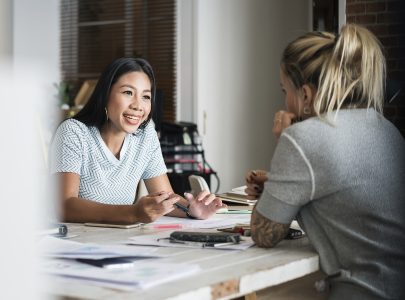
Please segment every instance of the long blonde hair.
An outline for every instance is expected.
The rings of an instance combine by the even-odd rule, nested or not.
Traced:
[[[336,110],[336,114],[342,106],[350,108],[361,107],[374,107],[377,111],[382,112],[385,87],[386,63],[379,41],[369,30],[359,25],[349,24],[343,27],[339,36],[325,32],[312,32],[298,38],[289,44],[283,52],[281,67],[286,76],[290,79],[296,90],[306,84],[311,85],[317,89],[313,104],[313,110],[318,117]]]

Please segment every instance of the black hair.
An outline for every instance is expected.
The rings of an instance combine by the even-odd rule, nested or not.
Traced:
[[[102,127],[107,121],[106,109],[112,85],[115,84],[122,75],[132,72],[142,72],[147,75],[151,83],[151,110],[146,120],[140,125],[139,129],[144,129],[148,124],[153,114],[156,90],[155,78],[152,67],[146,60],[139,58],[129,58],[125,57],[123,58],[119,58],[115,60],[106,67],[99,78],[94,90],[88,101],[85,105],[73,118],[89,126],[95,126],[101,131]]]

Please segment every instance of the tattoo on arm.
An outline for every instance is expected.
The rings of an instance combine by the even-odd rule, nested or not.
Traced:
[[[252,213],[251,226],[251,230],[252,238],[256,244],[260,247],[269,248],[273,247],[284,238],[287,234],[290,226],[290,224],[283,224],[272,221],[264,217],[258,212],[254,209]]]

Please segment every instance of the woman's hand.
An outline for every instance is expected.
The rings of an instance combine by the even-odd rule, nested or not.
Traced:
[[[274,122],[272,130],[273,133],[277,139],[278,140],[283,130],[284,129],[290,126],[296,118],[296,115],[290,112],[281,110],[275,114],[274,118]]]
[[[246,179],[245,177],[247,187],[245,190],[248,196],[246,197],[249,199],[258,199],[263,191],[264,186],[264,182],[268,181],[267,172],[264,170],[250,170],[246,175]]]
[[[171,192],[160,192],[148,195],[141,198],[134,204],[135,212],[135,217],[137,222],[148,223],[152,222],[164,215],[174,210],[175,208],[173,205],[181,199],[179,196]]]
[[[195,197],[189,193],[185,193],[185,197],[189,203],[189,214],[194,217],[200,219],[206,219],[215,214],[218,209],[227,207],[227,205],[222,203],[221,199],[207,191],[202,191]]]

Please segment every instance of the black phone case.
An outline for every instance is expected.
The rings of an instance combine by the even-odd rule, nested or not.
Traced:
[[[288,234],[286,235],[285,239],[297,239],[303,237],[303,235],[302,231],[297,229],[289,228]]]
[[[216,232],[193,232],[179,231],[175,231],[170,234],[170,238],[174,240],[187,241],[195,242],[216,243],[227,243],[225,242],[240,243],[240,233]]]
[[[119,257],[111,257],[113,258],[93,259],[77,259],[77,261],[88,264],[93,266],[100,267],[107,267],[112,265],[116,265],[133,264],[133,260],[132,262],[131,260]]]

